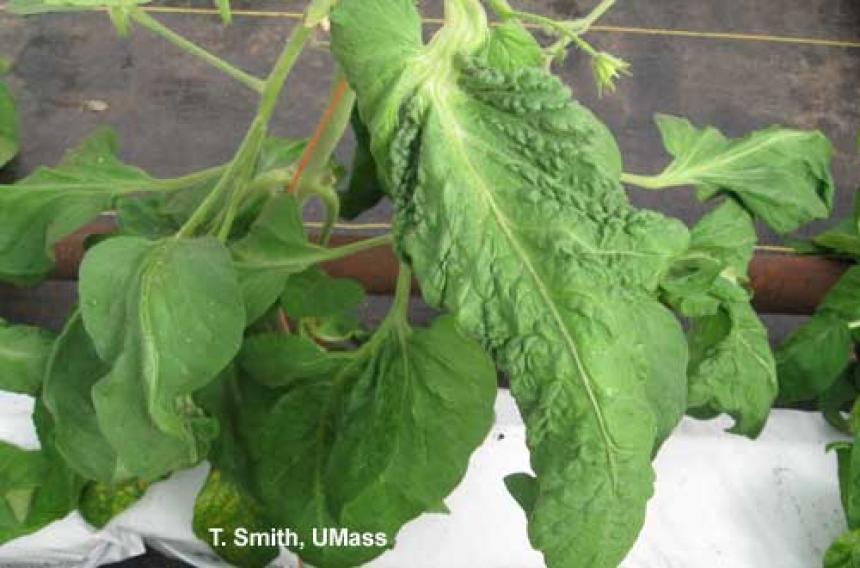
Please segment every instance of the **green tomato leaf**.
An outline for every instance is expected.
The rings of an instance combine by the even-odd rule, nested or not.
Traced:
[[[857,222],[853,219],[844,219],[835,226],[812,239],[813,244],[829,251],[854,257],[860,257],[860,234],[858,234]]]
[[[687,250],[688,234],[682,224],[655,213],[634,210],[620,185],[621,155],[608,129],[572,98],[556,77],[529,66],[509,73],[488,65],[482,53],[490,36],[484,14],[477,2],[456,8],[456,16],[425,49],[421,42],[420,19],[412,1],[342,0],[332,14],[333,51],[357,93],[361,113],[372,134],[371,147],[382,178],[396,205],[395,233],[399,255],[412,265],[428,303],[452,312],[463,329],[481,341],[511,378],[511,388],[526,423],[536,486],[527,492],[537,497],[528,513],[530,542],[544,553],[548,566],[618,566],[637,537],[652,489],[651,455],[658,437],[656,411],[647,393],[652,363],[640,354],[674,331],[644,337],[619,305],[639,303],[649,316],[657,305],[657,286],[672,260]]]
[[[503,22],[492,29],[482,54],[489,66],[507,72],[511,72],[524,67],[531,67],[538,68],[544,66],[544,51],[529,31],[518,21],[511,19]]]
[[[695,319],[689,334],[690,350],[688,412],[698,418],[710,418],[726,412],[736,420],[730,432],[756,438],[763,428],[778,391],[775,363],[769,346],[767,331],[747,301],[725,301],[717,314]]]
[[[282,194],[269,202],[246,236],[231,247],[235,266],[238,273],[249,324],[265,313],[280,297],[289,278],[326,259],[327,252],[325,248],[309,242],[302,221],[298,204],[293,196]]]
[[[780,401],[786,404],[816,399],[831,387],[848,364],[854,330],[860,318],[860,267],[855,266],[848,269],[825,297],[812,318],[789,336],[776,352],[778,364],[780,387]]]
[[[115,451],[101,429],[93,402],[92,393],[93,386],[109,371],[109,367],[99,357],[91,340],[84,327],[80,312],[76,309],[54,345],[45,375],[43,401],[57,427],[55,442],[57,450],[72,469],[87,479],[100,480],[107,485],[129,477],[129,471],[119,460]]]
[[[18,283],[32,283],[44,277],[52,269],[54,258],[53,247],[59,240],[77,230],[104,211],[111,209],[117,195],[144,190],[153,180],[145,172],[121,163],[116,156],[117,146],[115,133],[109,130],[100,130],[88,138],[77,148],[69,152],[56,169],[42,168],[15,185],[0,185],[0,279]]]
[[[33,327],[8,325],[0,319],[0,390],[35,396],[40,391],[45,367],[52,347],[53,338],[49,332]]]
[[[853,266],[846,271],[825,297],[817,311],[831,313],[842,319],[845,324],[852,325],[860,319],[860,266]]]
[[[279,399],[258,431],[260,440],[259,485],[269,518],[277,526],[289,526],[299,533],[307,546],[297,552],[309,562],[323,566],[352,566],[364,563],[392,546],[401,526],[422,513],[437,509],[440,502],[459,482],[465,472],[470,455],[483,440],[492,424],[496,381],[495,368],[477,344],[460,333],[452,318],[442,317],[427,329],[409,329],[404,322],[391,321],[326,380],[311,380],[294,386]],[[350,546],[317,547],[312,543],[311,531],[340,526],[356,532],[382,533],[385,538],[362,543],[350,538]]]
[[[28,451],[0,441],[0,544],[18,537],[32,533],[65,516],[76,507],[83,483],[65,464],[55,450],[53,441],[54,427],[41,402],[37,399],[34,419],[42,450]]]
[[[836,448],[839,462],[839,475],[841,495],[847,523],[849,528],[853,530],[860,529],[860,447],[857,442],[860,437],[860,402],[855,401],[851,416],[851,426],[854,432],[854,443],[850,445],[841,445]]]
[[[629,311],[630,321],[636,321],[639,338],[636,344],[637,369],[655,418],[655,453],[682,419],[688,406],[688,388],[687,367],[689,358],[687,341],[682,328],[672,313],[662,305],[650,302],[641,304],[631,302],[626,306]]]
[[[850,420],[845,418],[843,411],[856,400],[859,394],[856,383],[857,374],[860,370],[855,362],[852,362],[832,385],[819,397],[818,404],[823,416],[831,426],[845,434],[852,434]]]
[[[776,351],[776,357],[779,381],[779,400],[783,404],[814,400],[832,386],[849,363],[851,343],[850,331],[843,321],[832,313],[820,312],[792,333]]]
[[[20,135],[20,127],[16,104],[11,92],[2,79],[2,75],[5,74],[5,69],[0,68],[0,169],[16,156],[19,150],[20,143],[19,139]]]
[[[330,277],[320,268],[315,267],[289,277],[281,298],[281,304],[289,316],[295,318],[321,317],[335,315],[343,312],[352,311],[364,304],[366,297],[364,290],[360,283],[351,279]]]
[[[355,147],[350,175],[345,179],[346,187],[340,191],[340,215],[346,219],[353,219],[362,213],[376,206],[384,197],[384,189],[378,177],[377,168],[370,150],[370,133],[360,117],[358,110],[354,109],[350,119],[355,139]]]
[[[856,531],[849,531],[840,536],[831,546],[827,551],[823,561],[823,568],[860,568],[860,530]]]
[[[676,160],[662,173],[649,181],[646,186],[655,188],[695,185],[700,199],[705,200],[723,192],[733,195],[750,211],[778,232],[787,233],[815,219],[823,219],[829,216],[833,203],[834,184],[830,171],[832,144],[819,132],[808,132],[774,127],[753,133],[740,140],[729,139],[712,127],[699,130],[685,119],[658,114],[656,121],[667,150]]]
[[[213,424],[194,403],[190,396],[213,380],[239,350],[245,321],[240,290],[226,249],[213,238],[149,241],[134,237],[116,237],[93,247],[82,264],[79,288],[83,321],[100,358],[109,363],[110,371],[93,386],[92,396],[100,427],[131,475],[150,482],[170,471],[195,464],[205,457],[215,433]]]
[[[731,197],[700,220],[692,230],[690,249],[669,272],[669,278],[662,283],[665,298],[678,310],[692,318],[689,339],[690,348],[688,414],[705,420],[727,412],[737,423],[730,431],[752,437],[758,436],[765,423],[777,392],[776,371],[765,328],[749,304],[749,293],[741,286],[748,281],[747,272],[757,238],[751,216]]]
[[[149,484],[139,480],[129,480],[116,484],[109,484],[93,481],[87,483],[83,490],[78,508],[83,518],[91,525],[100,529],[104,527],[115,517],[136,503],[147,491]]]
[[[196,536],[207,543],[213,542],[209,528],[223,529],[224,545],[213,549],[221,558],[235,565],[245,568],[264,568],[279,555],[278,547],[264,546],[240,546],[235,544],[231,536],[237,528],[252,531],[268,532],[273,527],[265,521],[263,508],[259,501],[237,484],[231,480],[230,476],[217,469],[212,469],[196,500],[194,508],[193,529]]]
[[[0,542],[4,543],[36,529],[28,523],[34,495],[45,480],[48,464],[40,451],[28,451],[0,441],[0,503]]]
[[[329,377],[343,364],[343,358],[349,356],[330,353],[325,351],[309,339],[300,336],[279,334],[262,334],[246,339],[238,358],[238,364],[249,376],[261,384],[273,388],[281,388],[289,386],[298,380]]]

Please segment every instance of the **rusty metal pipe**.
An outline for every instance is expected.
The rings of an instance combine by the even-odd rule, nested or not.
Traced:
[[[783,314],[810,315],[848,267],[847,263],[830,258],[768,253],[756,253],[750,267],[751,282],[755,293],[753,304],[758,312],[768,314]],[[360,281],[370,294],[389,295],[393,293],[398,271],[398,262],[391,248],[380,247],[324,265],[325,270],[334,277],[352,278]],[[91,224],[60,242],[56,248],[57,263],[52,278],[59,280],[73,280],[77,278],[78,268],[83,257],[85,240],[92,235],[108,233],[116,227],[111,219],[104,219]],[[337,234],[332,237],[332,245],[346,244],[367,237]],[[417,286],[412,289],[417,293]]]

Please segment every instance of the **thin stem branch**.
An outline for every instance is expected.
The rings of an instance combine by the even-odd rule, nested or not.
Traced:
[[[265,84],[262,90],[258,116],[267,124],[271,120],[284,84],[293,67],[308,41],[312,37],[313,30],[303,25],[298,25],[294,29]]]
[[[265,125],[259,119],[255,119],[245,137],[237,153],[224,172],[216,185],[197,209],[181,228],[177,234],[177,238],[189,237],[206,221],[226,191],[230,190],[247,161],[248,155],[258,151],[266,132]]]
[[[654,190],[660,190],[674,185],[661,176],[651,176],[626,173],[622,173],[621,178],[621,182],[627,184],[634,185],[643,189]]]
[[[405,264],[401,263],[399,272],[396,284],[395,293],[392,309],[394,313],[401,315],[405,322],[411,297],[412,281],[412,270]]]
[[[329,103],[299,161],[299,164],[287,192],[295,194],[299,187],[304,176],[313,181],[326,165],[349,123],[350,116],[355,100],[355,93],[350,89],[342,71],[338,71]]]
[[[147,188],[147,191],[155,190],[156,191],[170,191],[192,186],[207,181],[211,180],[221,175],[227,169],[228,165],[220,165],[175,178],[155,180],[151,188]]]
[[[249,74],[211,53],[170,29],[148,14],[140,9],[134,9],[131,14],[132,19],[141,26],[158,35],[174,45],[197,57],[258,93],[262,93],[264,88],[264,82],[260,79]]]
[[[361,252],[382,246],[390,245],[393,239],[392,235],[390,233],[362,240],[338,247],[331,248],[323,250],[320,255],[319,262],[327,262],[354,255]]]

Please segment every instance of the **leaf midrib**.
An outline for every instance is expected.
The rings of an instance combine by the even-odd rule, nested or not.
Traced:
[[[530,257],[511,229],[510,222],[495,202],[492,192],[468,157],[470,155],[460,136],[449,136],[458,150],[453,154],[460,157],[466,173],[475,180],[474,187],[479,190],[479,195],[489,208],[502,232],[518,259],[522,262],[552,317],[572,357],[582,379],[582,383],[597,423],[600,434],[605,450],[613,491],[618,492],[618,479],[617,466],[613,452],[615,445],[609,433],[605,417],[597,401],[592,379],[587,372],[581,359],[575,342],[569,332],[562,317],[542,279],[539,275]],[[434,107],[438,113],[445,132],[467,132],[461,126],[453,113],[448,110],[445,99],[434,97]]]

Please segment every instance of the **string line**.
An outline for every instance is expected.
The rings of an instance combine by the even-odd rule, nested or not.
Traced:
[[[661,28],[648,28],[627,26],[595,25],[590,28],[591,32],[667,37],[675,37],[768,43],[818,46],[851,49],[860,49],[860,41],[763,34],[703,31]],[[233,9],[233,15],[239,17],[300,20],[304,17],[300,12],[265,10]],[[155,6],[142,6],[143,10],[151,13],[219,16],[218,8],[202,8]],[[429,25],[440,25],[444,23],[443,18],[422,18],[423,23]],[[525,27],[533,29],[541,29],[541,25],[526,23]],[[0,4],[0,12],[6,11],[6,4]]]

